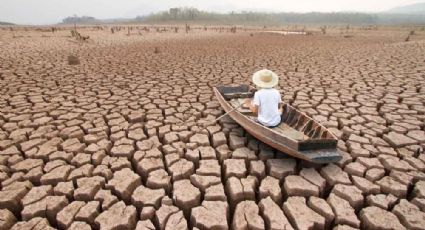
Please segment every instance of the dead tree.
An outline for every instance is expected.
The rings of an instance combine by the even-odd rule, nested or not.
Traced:
[[[71,30],[71,36],[75,38],[77,39],[75,40],[81,41],[85,41],[89,39],[89,36],[83,36],[78,32],[75,30]]]
[[[327,26],[324,26],[320,27],[322,34],[326,34],[327,30],[326,32],[327,28]]]
[[[157,54],[160,52],[158,47],[155,47],[154,49],[154,53]]]
[[[68,58],[68,64],[71,65],[79,65],[80,63],[79,59],[78,57],[73,55],[69,55]]]

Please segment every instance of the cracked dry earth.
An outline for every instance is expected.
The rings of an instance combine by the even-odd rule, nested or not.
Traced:
[[[418,34],[409,42],[403,42],[406,32],[394,31],[357,32],[353,38],[345,38],[338,34],[303,36],[279,36],[267,34],[196,32],[189,34],[145,34],[140,37],[87,30],[81,33],[91,36],[89,43],[71,42],[66,30],[54,34],[30,31],[17,33],[22,37],[12,38],[11,32],[1,31],[0,40],[0,229],[273,229],[422,229],[425,225],[425,155],[421,152],[425,145],[425,36]],[[336,164],[312,165],[286,156],[260,143],[229,119],[224,119],[202,131],[198,127],[223,113],[210,88],[217,85],[249,82],[252,72],[266,67],[275,71],[281,76],[280,85],[285,100],[321,122],[337,135],[343,159]],[[71,54],[80,57],[81,65],[68,65],[67,58]],[[197,120],[181,126],[181,120]],[[153,53],[157,46],[160,53]]]

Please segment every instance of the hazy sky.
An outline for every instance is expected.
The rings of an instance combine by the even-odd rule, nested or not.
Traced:
[[[70,16],[75,14],[92,16],[100,19],[109,18],[132,17],[139,15],[143,15],[161,10],[165,10],[171,7],[190,6],[203,10],[208,10],[222,12],[228,12],[234,10],[248,10],[271,11],[277,12],[286,11],[301,12],[318,11],[322,12],[339,11],[358,11],[375,12],[384,11],[394,7],[424,1],[422,0],[260,0],[175,0],[86,0],[0,0],[0,21],[4,21],[22,24],[52,24],[60,22],[65,17]]]

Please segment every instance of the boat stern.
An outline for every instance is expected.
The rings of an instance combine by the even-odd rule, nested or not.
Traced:
[[[311,162],[319,164],[334,163],[339,161],[343,158],[339,150],[335,148],[331,148],[333,149],[326,149],[310,150],[302,151],[302,152],[309,160]]]

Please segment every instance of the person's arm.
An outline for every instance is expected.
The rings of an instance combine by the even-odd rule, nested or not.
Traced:
[[[257,92],[255,92],[253,100],[251,103],[251,110],[254,114],[258,115],[259,111],[260,101],[259,94],[258,90]]]
[[[258,106],[251,103],[250,108],[251,112],[255,114],[256,115],[258,115]]]
[[[279,100],[278,107],[279,112],[282,114],[283,112],[283,103],[281,99],[281,95],[279,91],[277,91]]]
[[[250,109],[252,113],[256,114],[257,116],[258,112],[258,106],[256,105],[254,105],[253,101],[251,99],[247,99],[245,100],[245,104],[244,106]]]

